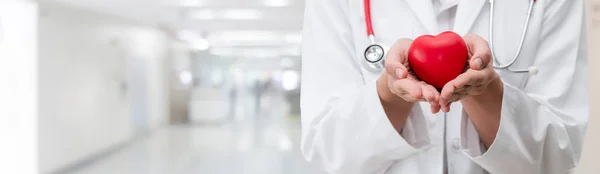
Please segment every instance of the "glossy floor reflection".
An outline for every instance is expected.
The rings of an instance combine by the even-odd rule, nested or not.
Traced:
[[[300,130],[299,120],[295,118],[256,118],[245,121],[220,125],[191,125],[171,126],[159,129],[146,138],[140,140],[113,155],[71,173],[100,174],[234,174],[318,174],[323,172],[308,164],[302,157],[299,150]]]

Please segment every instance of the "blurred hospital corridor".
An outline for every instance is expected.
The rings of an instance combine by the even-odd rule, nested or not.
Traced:
[[[300,0],[252,0],[248,1],[230,0],[133,0],[123,1],[77,0],[42,0],[36,1],[0,0],[0,57],[24,57],[16,60],[32,60],[25,57],[36,57],[34,62],[1,67],[11,72],[32,70],[37,73],[18,75],[35,76],[36,95],[37,125],[37,145],[39,173],[155,174],[194,173],[228,174],[233,173],[263,174],[278,173],[320,173],[317,169],[306,162],[300,152],[300,57],[302,37],[301,31],[304,2]],[[20,65],[32,66],[28,69],[21,69]]]
[[[149,135],[139,138],[123,148],[110,155],[86,164],[57,173],[116,174],[159,174],[182,173],[200,173],[223,174],[241,173],[256,174],[314,174],[323,173],[306,163],[299,151],[299,144],[300,130],[298,120],[287,118],[275,118],[281,116],[265,114],[256,116],[240,122],[220,125],[177,125],[160,128]]]
[[[8,85],[0,84],[0,116],[27,115],[31,117],[9,117],[9,121],[0,120],[0,156],[18,156],[0,162],[0,174],[3,167],[43,174],[320,174],[325,172],[306,161],[300,150],[301,130],[300,98],[302,66],[302,31],[305,0],[0,0],[0,80]],[[579,174],[599,173],[600,119],[592,116],[600,114],[600,92],[590,92],[591,117],[580,167],[572,173]],[[600,64],[600,0],[588,0],[590,89],[600,89],[599,69],[592,67]],[[31,160],[35,168],[8,165],[12,160],[19,161]],[[3,143],[3,139],[18,143]],[[31,151],[14,150],[23,147]]]

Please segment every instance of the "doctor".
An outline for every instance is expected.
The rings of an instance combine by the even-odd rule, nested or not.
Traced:
[[[376,43],[391,47],[387,52],[385,70],[375,71],[365,66],[364,50],[372,43],[366,32],[365,7],[362,0],[307,0],[305,9],[301,106],[302,110],[302,137],[301,150],[305,159],[331,173],[350,174],[384,173],[389,174],[441,174],[445,173],[466,174],[564,174],[576,166],[581,154],[583,138],[588,119],[586,23],[583,0],[537,0],[527,16],[529,0],[503,0],[495,2],[492,29],[489,25],[491,10],[488,0],[372,0],[369,6]],[[413,39],[424,34],[435,35],[446,30],[451,30],[464,37],[470,52],[467,71],[449,83],[439,92],[428,84],[418,80],[412,75],[407,59],[407,51]],[[522,50],[509,69],[494,67],[510,63],[518,49]],[[525,21],[530,18],[523,44],[519,44]],[[540,70],[536,73],[520,73],[514,69]]]

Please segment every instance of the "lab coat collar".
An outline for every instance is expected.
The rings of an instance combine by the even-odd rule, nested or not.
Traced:
[[[437,14],[439,15],[439,13],[445,11],[458,5],[458,0],[436,0],[439,1],[440,5],[440,9],[439,9]]]
[[[437,34],[438,30],[438,26],[435,14],[431,0],[406,0],[406,2],[416,16],[419,20],[421,24],[425,27],[428,32],[432,34]]]
[[[459,0],[459,2],[455,20],[454,28],[454,32],[458,33],[459,35],[463,36],[470,32],[471,29],[474,23],[477,19],[487,1],[488,0]]]

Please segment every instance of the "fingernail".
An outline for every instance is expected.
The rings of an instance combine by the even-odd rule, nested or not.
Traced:
[[[397,77],[398,78],[402,78],[402,76],[403,70],[399,68],[398,67],[395,71],[395,73]]]
[[[482,65],[482,60],[479,58],[475,58],[474,63],[474,64],[478,70],[481,69]]]

